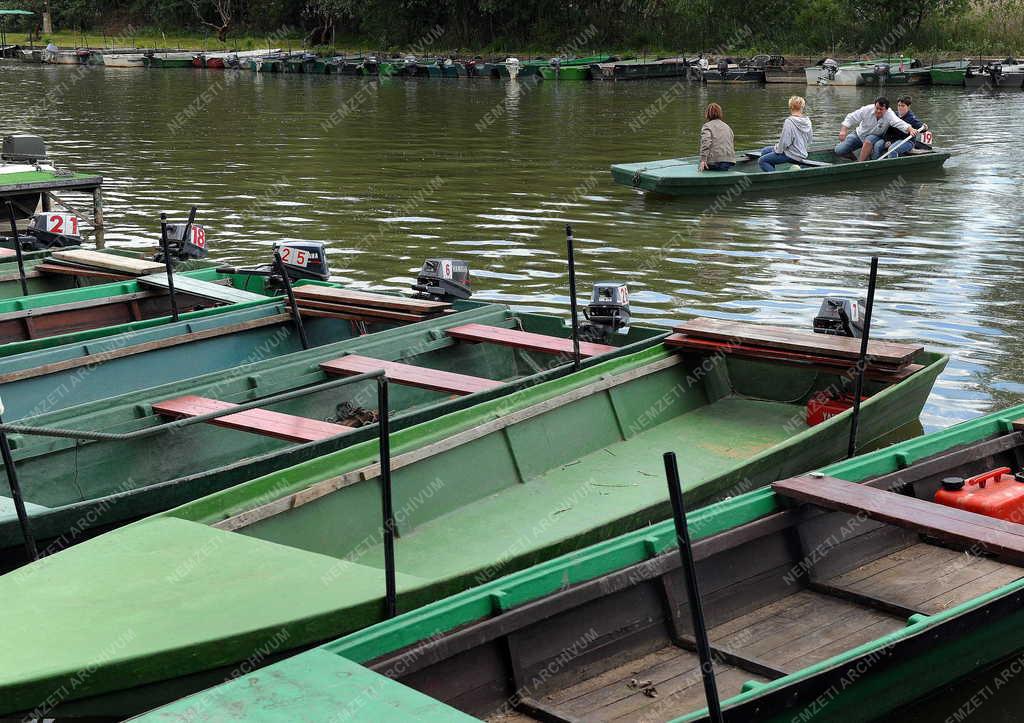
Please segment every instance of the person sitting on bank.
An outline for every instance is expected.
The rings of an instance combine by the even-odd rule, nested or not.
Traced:
[[[891,126],[915,137],[918,131],[896,115],[891,108],[887,97],[878,97],[873,104],[866,105],[848,114],[842,123],[839,135],[840,143],[836,145],[834,150],[837,155],[863,161],[869,158],[877,159],[882,153],[883,138]],[[852,154],[860,149],[859,159]],[[854,133],[850,133],[851,128],[855,128]]]
[[[705,113],[706,122],[702,126],[700,136],[700,158],[699,171],[728,171],[735,165],[734,134],[729,125],[724,122],[722,107],[716,103],[710,103],[707,107]]]
[[[805,99],[799,96],[791,96],[788,103],[790,114],[784,121],[779,142],[773,146],[763,147],[758,163],[761,170],[765,172],[773,172],[776,165],[789,163],[798,165],[808,157],[808,148],[812,140],[813,133],[811,121],[803,114],[806,103]]]
[[[890,128],[886,133],[884,139],[884,151],[891,151],[888,157],[896,157],[908,154],[917,145],[914,140],[907,140],[910,136],[906,133],[900,131],[895,128]],[[911,110],[911,100],[910,96],[905,95],[898,98],[896,112],[900,119],[912,126],[915,130],[922,131],[928,128]],[[895,150],[890,150],[895,146]]]

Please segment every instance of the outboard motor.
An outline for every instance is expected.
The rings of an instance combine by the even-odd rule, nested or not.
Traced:
[[[822,62],[821,69],[818,80],[820,84],[825,84],[834,80],[838,72],[839,66],[838,62],[831,58],[827,58]]]
[[[717,64],[717,69],[720,75],[720,80],[725,80],[727,76],[728,68],[728,62],[722,58]]]
[[[184,239],[186,223],[180,222],[178,223],[168,223],[166,227],[168,251],[173,261],[182,261],[205,258],[208,254],[207,235],[204,227],[193,223],[191,226],[188,239]],[[164,260],[162,248],[154,255],[154,261],[160,262]]]
[[[19,232],[18,237],[21,248],[25,251],[41,250],[81,245],[82,239],[79,228],[79,219],[75,214],[60,212],[47,212],[34,215],[25,232]],[[12,244],[14,239],[9,237],[3,237],[4,244]]]
[[[4,135],[0,155],[4,161],[15,163],[36,163],[47,160],[46,143],[38,136],[24,134]]]
[[[472,293],[470,272],[468,262],[449,259],[426,259],[417,277],[417,282],[411,288],[419,293],[421,297],[439,301],[448,301],[456,299],[469,299]]]
[[[586,328],[593,330],[592,335],[602,338],[607,338],[617,333],[624,334],[628,332],[631,319],[628,288],[626,284],[615,282],[598,282],[593,286],[591,301],[584,309],[584,315],[587,321]]]
[[[884,84],[890,73],[890,65],[886,63],[879,63],[874,66],[873,73],[880,84]]]
[[[303,241],[301,242],[287,242],[275,245],[275,249],[280,253],[282,262],[290,279],[310,279],[322,281],[329,281],[330,274],[324,242]]]
[[[813,331],[817,333],[858,338],[862,337],[863,331],[863,322],[860,315],[860,305],[858,301],[840,297],[826,297],[823,301],[816,316],[813,321]]]
[[[993,83],[997,83],[1002,74],[1002,64],[998,63],[988,65],[988,73],[992,79]]]

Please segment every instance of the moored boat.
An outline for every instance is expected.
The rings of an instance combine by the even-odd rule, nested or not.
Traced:
[[[964,83],[966,87],[976,88],[980,87],[999,88],[1019,88],[1024,87],[1024,65],[1013,62],[1011,58],[1002,63],[988,63],[978,68],[968,68],[965,74]]]
[[[921,703],[933,719],[956,720],[1009,682],[1024,650],[1024,550],[1019,524],[933,503],[947,478],[952,485],[992,474],[1020,468],[1024,406],[1018,406],[757,491],[688,514],[688,529],[710,651],[705,671],[713,673],[725,721],[873,721],[916,717]],[[276,721],[362,715],[371,709],[383,720],[414,717],[421,710],[447,720],[709,720],[687,584],[679,556],[676,530],[671,520],[567,554],[483,584],[141,716],[138,721],[221,721],[243,710],[249,720]],[[953,686],[963,693],[942,706],[928,697]],[[683,464],[689,459],[685,446],[675,448]]]
[[[597,63],[592,66],[592,77],[596,79],[609,80],[637,80],[654,78],[687,77],[694,62],[682,56],[667,58],[661,58],[652,60],[642,59],[625,60],[606,63]]]
[[[618,60],[616,56],[601,55],[578,58],[553,58],[547,64],[538,66],[538,71],[542,78],[549,80],[589,80],[591,76],[591,65],[606,63]],[[523,73],[521,67],[519,75]]]
[[[395,515],[398,604],[403,611],[592,543],[637,530],[664,519],[668,506],[657,453],[667,445],[689,451],[685,482],[688,500],[697,506],[846,455],[849,410],[807,427],[806,396],[838,383],[851,361],[821,361],[823,368],[737,348],[712,353],[685,346],[697,325],[690,321],[684,336],[400,431],[391,436]],[[72,547],[0,578],[8,615],[24,623],[0,629],[0,642],[9,653],[0,660],[0,713],[30,710],[89,661],[91,674],[47,712],[53,715],[128,715],[222,678],[271,635],[278,655],[375,623],[384,614],[378,452],[375,441],[367,441],[227,490]],[[888,372],[868,382],[859,420],[863,444],[916,418],[946,358],[901,345],[873,345],[870,359],[911,359],[899,381]],[[483,346],[473,353],[490,354],[509,344],[519,350],[566,349],[566,330],[558,323],[545,339],[478,324],[457,333]],[[800,334],[790,337],[801,350],[849,354],[857,340]],[[97,662],[96,644],[114,639],[119,646]],[[731,328],[750,337],[768,330]],[[53,640],[60,640],[60,657],[53,655]]]
[[[163,69],[172,68],[189,68],[193,67],[193,61],[195,54],[190,51],[186,52],[158,52],[148,53],[145,57],[145,65],[149,68],[159,68]]]
[[[876,65],[900,66],[909,67],[915,62],[913,58],[903,56],[895,58],[880,58],[871,60],[855,61],[840,63],[833,59],[829,58],[822,60],[819,64],[805,68],[805,77],[807,85],[847,85],[852,86],[864,84],[863,73],[874,69]]]
[[[807,160],[800,166],[793,164],[777,166],[775,172],[762,172],[756,161],[760,151],[749,151],[737,154],[738,163],[729,171],[699,171],[699,156],[660,160],[642,163],[620,164],[611,166],[612,177],[617,183],[661,195],[687,195],[717,193],[733,189],[737,192],[749,193],[751,189],[764,190],[811,184],[849,181],[854,179],[912,171],[940,168],[950,155],[948,151],[915,149],[906,155],[859,162],[837,156],[831,147],[811,149]]]
[[[921,66],[918,61],[914,61],[909,65],[901,64],[895,65],[887,63],[879,63],[861,73],[862,81],[860,85],[870,86],[903,85],[918,85],[931,83],[930,68]]]
[[[147,53],[143,52],[105,52],[102,54],[103,60],[103,65],[107,67],[124,68],[141,68],[146,66],[146,61]]]
[[[963,86],[966,73],[970,65],[970,61],[965,59],[960,61],[955,61],[937,64],[930,66],[929,71],[932,85],[944,85]]]

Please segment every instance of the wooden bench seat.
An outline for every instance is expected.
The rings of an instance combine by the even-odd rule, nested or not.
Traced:
[[[326,287],[314,285],[304,285],[293,288],[296,299],[381,309],[390,309],[422,315],[442,313],[452,308],[450,303],[425,299],[420,299],[352,290],[334,287]]]
[[[864,485],[829,477],[804,475],[773,483],[773,490],[782,496],[824,508],[859,514],[871,519],[927,534],[933,537],[970,547],[977,546],[1016,563],[1024,562],[1024,526],[971,512]]]
[[[537,352],[573,355],[573,342],[571,338],[564,338],[473,323],[447,329],[446,333],[453,338],[465,341],[494,343]],[[581,341],[579,345],[581,356],[586,357],[596,356],[618,350],[613,346]]]
[[[444,392],[462,395],[493,389],[502,386],[502,382],[474,376],[432,369],[396,362],[383,360],[357,355],[347,355],[340,358],[321,363],[320,368],[329,374],[348,376],[384,369],[387,379],[392,382]]]
[[[293,442],[311,442],[331,437],[354,428],[338,424],[261,409],[252,409],[209,420],[210,424],[236,430],[260,434]],[[228,402],[192,395],[180,397],[155,403],[152,410],[159,414],[176,418],[193,417],[238,406]]]

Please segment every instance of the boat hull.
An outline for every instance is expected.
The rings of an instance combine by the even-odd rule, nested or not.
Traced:
[[[933,68],[930,71],[931,83],[935,85],[964,86],[965,82],[966,69],[952,70]]]
[[[591,79],[591,70],[590,66],[573,66],[569,65],[556,68],[551,66],[540,67],[539,72],[541,77],[546,80],[582,81]]]
[[[1005,73],[994,76],[982,73],[965,75],[964,82],[964,86],[972,88],[989,87],[993,87],[1013,89],[1021,88],[1024,83],[1024,73],[1018,72]]]

